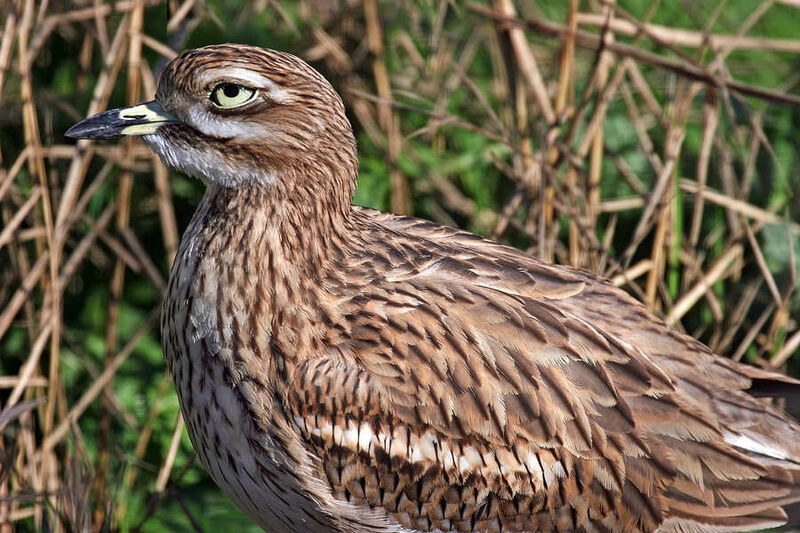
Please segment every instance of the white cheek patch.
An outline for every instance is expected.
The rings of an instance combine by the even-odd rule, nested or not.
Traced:
[[[198,149],[198,147],[188,147],[172,143],[166,140],[158,133],[142,137],[167,166],[187,175],[193,177],[228,188],[246,184],[252,184],[269,185],[276,182],[275,176],[270,172],[239,162],[233,161],[215,148]]]
[[[219,117],[198,105],[194,105],[189,111],[189,121],[192,126],[207,136],[226,139],[235,137],[241,139],[263,139],[268,137],[268,132],[262,124],[246,120],[240,120],[230,117]]]
[[[290,100],[290,96],[289,92],[282,88],[269,78],[264,75],[249,69],[243,68],[219,68],[215,69],[211,69],[200,74],[199,79],[201,85],[205,86],[218,81],[225,81],[233,83],[239,83],[244,86],[259,90],[267,94],[271,100],[281,103],[285,103]]]

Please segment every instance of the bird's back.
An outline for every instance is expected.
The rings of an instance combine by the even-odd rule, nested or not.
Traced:
[[[418,530],[469,531],[717,531],[766,527],[783,521],[780,505],[800,498],[800,430],[794,420],[747,394],[753,381],[792,383],[788,379],[716,356],[696,340],[672,330],[622,291],[586,272],[545,264],[519,251],[427,221],[357,209],[354,216],[357,241],[338,267],[344,274],[330,282],[330,333],[325,351],[300,363],[289,380],[289,403],[303,438],[323,460],[327,477],[338,499],[385,510],[395,521]]]

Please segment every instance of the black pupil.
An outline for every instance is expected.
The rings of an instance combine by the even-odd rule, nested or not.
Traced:
[[[233,98],[239,95],[239,86],[232,84],[225,84],[222,89],[225,96],[229,98]]]

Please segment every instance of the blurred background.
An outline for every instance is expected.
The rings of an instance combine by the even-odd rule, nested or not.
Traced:
[[[633,0],[483,1],[429,0],[157,1],[153,0],[75,1],[0,0],[0,531],[257,531],[212,483],[196,459],[179,417],[177,400],[161,354],[158,321],[161,294],[181,235],[204,189],[201,183],[167,171],[138,139],[109,143],[72,142],[62,132],[86,115],[151,99],[160,69],[179,51],[211,43],[238,42],[280,49],[303,57],[330,79],[345,100],[359,144],[361,172],[355,203],[432,219],[510,243],[544,259],[585,268],[611,279],[676,327],[702,340],[722,355],[798,376],[800,357],[800,159],[800,0]]]

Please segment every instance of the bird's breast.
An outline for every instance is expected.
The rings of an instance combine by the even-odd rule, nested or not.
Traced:
[[[270,344],[272,339],[271,322],[263,303],[258,301],[263,296],[241,266],[241,259],[230,253],[208,252],[215,244],[196,231],[193,223],[187,231],[172,270],[162,318],[162,342],[166,359],[173,376],[187,430],[199,457],[212,478],[243,511],[268,531],[333,531],[303,490],[301,477],[309,470],[308,459],[294,444],[296,437],[281,412],[272,375]]]

